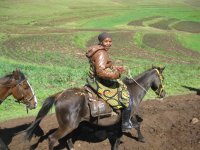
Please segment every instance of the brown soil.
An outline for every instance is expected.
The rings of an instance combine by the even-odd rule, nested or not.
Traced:
[[[169,26],[170,24],[175,22],[179,20],[175,18],[169,18],[171,19],[162,20],[157,22],[153,24],[148,25],[155,28],[157,28],[165,30],[171,30],[171,28]]]
[[[161,18],[161,16],[151,16],[153,17],[149,17],[137,20],[132,21],[128,23],[128,25],[133,26],[143,26],[143,22],[156,19],[159,18]]]
[[[173,26],[174,29],[187,32],[196,33],[200,33],[200,23],[198,22],[186,21],[182,21],[178,23]]]
[[[141,130],[146,141],[145,143],[141,143],[137,141],[137,135],[135,130],[133,129],[130,134],[123,135],[119,149],[120,150],[131,150],[135,149],[140,150],[195,150],[200,149],[200,90],[188,87],[191,90],[195,90],[198,94],[193,94],[173,96],[167,97],[162,101],[156,100],[146,101],[141,104],[139,112],[143,119]],[[17,133],[27,128],[31,122],[35,117],[25,118],[20,118],[3,122],[1,122],[0,136],[4,142],[8,145],[11,150],[26,150],[30,148],[31,145],[33,149],[44,150],[48,149],[47,138],[50,133],[57,127],[56,119],[54,114],[50,114],[41,122],[41,127],[44,132],[44,136],[41,137],[39,136],[33,138],[30,143],[24,141],[22,134],[14,135]],[[85,130],[83,135],[81,131],[76,137],[78,140],[75,141],[75,149],[80,150],[92,149],[99,150],[105,149],[110,149],[110,144],[107,139],[99,139],[95,136],[97,132],[93,135],[94,131]],[[62,139],[55,149],[61,149],[65,148],[65,143]]]
[[[183,47],[176,39],[174,35],[170,34],[145,34],[143,38],[143,43],[148,46],[152,48],[153,48],[157,49],[162,50],[168,55],[170,54],[171,57],[173,56],[175,58],[170,58],[172,59],[169,61],[175,61],[185,63],[193,63],[198,62],[200,55],[199,53]],[[189,59],[186,59],[187,58]]]
[[[194,7],[200,7],[200,1],[194,0],[184,0],[185,3],[190,5]]]
[[[170,18],[162,17],[164,18],[163,19],[155,23],[148,25],[151,27],[152,27],[164,30],[171,30],[172,28],[176,30],[187,32],[196,33],[200,33],[200,24],[199,22],[189,21],[182,21],[178,19],[174,18]],[[135,20],[128,23],[128,25],[133,26],[143,26],[143,23],[146,21],[153,20],[158,18],[162,18],[161,16],[152,16],[152,17],[140,19],[141,20]],[[174,23],[176,22],[178,23],[174,24],[171,28],[170,25],[170,24]]]

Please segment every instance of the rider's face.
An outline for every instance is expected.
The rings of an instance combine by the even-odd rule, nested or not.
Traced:
[[[110,38],[106,38],[102,41],[101,45],[103,46],[107,49],[109,49],[111,47],[112,43],[112,39]]]

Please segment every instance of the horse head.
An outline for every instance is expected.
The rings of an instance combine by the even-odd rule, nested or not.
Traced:
[[[14,72],[13,70],[12,77],[12,82],[14,83],[12,87],[12,93],[13,97],[18,101],[16,102],[21,102],[26,105],[27,108],[32,109],[36,108],[37,104],[37,99],[32,88],[30,84],[23,73],[19,70],[17,68]]]
[[[151,86],[152,90],[161,98],[165,97],[166,93],[164,89],[164,78],[163,74],[162,74],[165,68],[166,67],[158,67],[152,66],[152,69],[155,70],[155,76]]]

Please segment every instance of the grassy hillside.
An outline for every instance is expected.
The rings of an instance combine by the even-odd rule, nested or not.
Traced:
[[[113,46],[110,52],[114,61],[128,66],[131,70],[131,74],[134,76],[150,68],[152,64],[160,66],[166,66],[165,74],[165,88],[169,95],[184,94],[190,92],[194,92],[185,87],[196,89],[200,89],[200,43],[199,45],[200,37],[200,3],[195,0],[179,0],[175,1],[169,0],[104,0],[100,1],[92,0],[58,0],[47,0],[8,0],[6,1],[0,0],[0,75],[1,77],[11,72],[17,68],[21,69],[27,77],[33,88],[39,101],[38,109],[30,111],[28,115],[35,115],[40,108],[43,100],[50,95],[69,87],[79,87],[84,85],[88,70],[89,65],[85,56],[86,51],[88,46],[97,42],[96,37],[100,32],[105,31],[109,32],[113,38]],[[0,106],[0,120],[3,120],[23,116],[27,116],[24,106],[16,104],[11,96]],[[144,99],[150,99],[156,96],[151,90]]]

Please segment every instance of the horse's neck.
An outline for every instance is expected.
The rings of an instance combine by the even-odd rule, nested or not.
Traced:
[[[147,74],[143,74],[138,78],[137,78],[135,83],[134,81],[133,87],[134,85],[134,90],[133,89],[134,95],[133,93],[133,97],[136,97],[137,98],[137,102],[140,103],[148,91],[152,84],[153,80],[153,74],[152,76],[151,72],[147,72]],[[134,91],[137,91],[138,92],[134,92]]]
[[[143,76],[139,79],[136,81],[140,84],[138,85],[137,86],[141,85],[147,92],[151,86],[151,85],[153,81],[153,76],[152,75],[147,77]]]
[[[11,95],[10,88],[6,87],[8,88],[2,87],[0,87],[0,103],[2,103],[7,97]]]
[[[10,83],[5,83],[9,80],[6,80],[6,81],[1,78],[0,81],[0,103],[2,103],[10,94],[11,96],[11,87]]]

